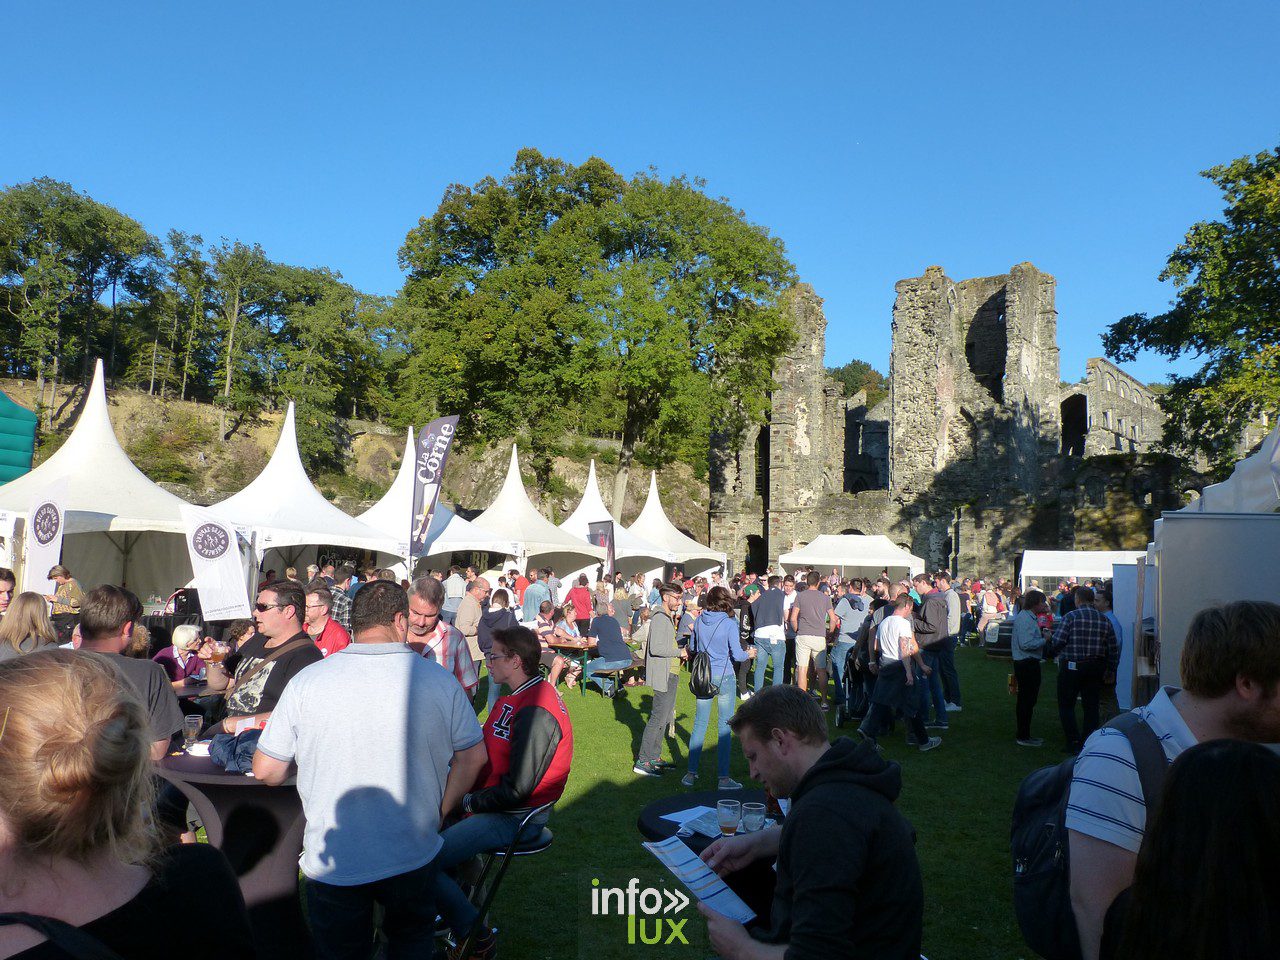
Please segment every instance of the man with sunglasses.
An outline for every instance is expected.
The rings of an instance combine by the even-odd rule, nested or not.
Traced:
[[[252,611],[256,633],[221,665],[208,663],[208,681],[215,690],[226,687],[231,676],[227,704],[227,716],[219,732],[234,733],[264,727],[289,681],[303,668],[323,659],[323,654],[303,628],[306,606],[306,595],[302,586],[294,581],[283,580],[270,583],[260,590]]]

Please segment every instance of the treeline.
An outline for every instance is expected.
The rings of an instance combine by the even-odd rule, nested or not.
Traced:
[[[705,195],[701,181],[641,174],[628,180],[596,157],[576,166],[525,148],[505,176],[448,188],[437,210],[410,231],[399,253],[407,282],[394,298],[364,295],[331,269],[277,263],[257,244],[172,230],[157,238],[131,217],[56,180],[39,179],[0,191],[0,371],[36,381],[45,419],[67,385],[88,382],[94,358],[103,358],[109,379],[153,394],[219,405],[223,440],[266,410],[296,401],[300,447],[312,467],[338,464],[342,418],[363,417],[399,426],[457,412],[465,441],[521,437],[541,481],[549,481],[551,460],[573,434],[621,438],[621,478],[634,459],[679,458],[704,469],[711,430],[733,431],[766,412],[773,364],[793,339],[779,299],[796,277],[780,241],[725,202]]]

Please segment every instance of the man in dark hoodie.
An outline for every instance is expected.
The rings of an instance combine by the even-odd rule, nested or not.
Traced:
[[[805,693],[792,686],[770,686],[742,704],[731,721],[754,777],[777,797],[791,799],[790,812],[782,826],[718,840],[703,851],[702,858],[721,875],[731,873],[760,858],[776,859],[777,880],[768,928],[749,929],[700,905],[713,947],[723,960],[828,960],[833,957],[918,960],[921,952],[923,893],[911,826],[893,804],[901,789],[900,766],[881,758],[873,746],[843,738],[829,745],[825,720],[819,708]]]

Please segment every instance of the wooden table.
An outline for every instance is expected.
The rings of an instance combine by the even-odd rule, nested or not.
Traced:
[[[586,667],[589,657],[591,646],[589,642],[556,640],[547,641],[547,646],[552,649],[565,652],[573,652],[579,654],[580,664],[582,668],[582,675],[579,680],[580,695],[585,696],[586,690]]]
[[[298,887],[298,863],[302,848],[305,818],[294,780],[275,788],[242,773],[227,773],[206,757],[179,754],[165,757],[155,765],[156,772],[185,795],[204,825],[208,842],[226,855],[239,880],[260,955],[266,958],[309,957],[309,938],[301,909]]]

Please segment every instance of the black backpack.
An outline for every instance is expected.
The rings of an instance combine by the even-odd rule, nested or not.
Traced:
[[[723,674],[718,682],[713,681],[709,653],[702,646],[696,628],[691,632],[689,646],[694,652],[690,660],[690,672],[689,689],[697,699],[713,699],[719,694],[721,685],[725,678]]]
[[[1035,952],[1048,960],[1079,960],[1082,953],[1071,903],[1068,835],[1065,818],[1075,760],[1069,757],[1061,763],[1036,770],[1025,778],[1019,788],[1013,810],[1011,840],[1013,871],[1014,911],[1025,942]],[[1122,731],[1130,741],[1147,809],[1148,824],[1156,812],[1168,763],[1159,739],[1137,713],[1124,713],[1104,725]]]

